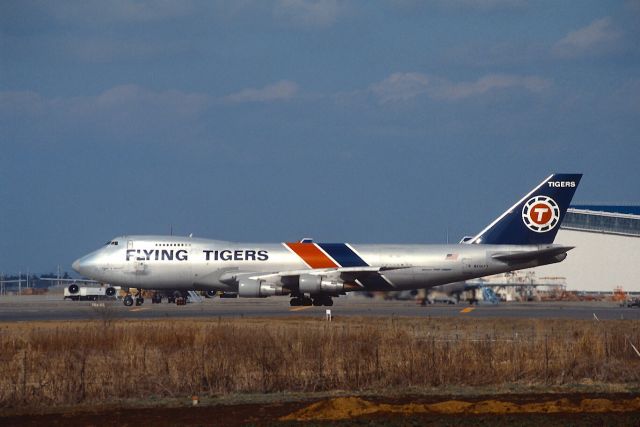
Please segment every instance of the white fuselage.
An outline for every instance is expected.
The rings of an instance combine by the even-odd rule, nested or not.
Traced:
[[[306,271],[320,272],[328,277],[340,275],[342,281],[349,281],[350,269],[356,270],[381,268],[378,273],[369,275],[361,272],[353,277],[354,286],[351,290],[396,290],[424,288],[554,262],[562,260],[529,260],[520,264],[507,263],[493,258],[495,254],[513,253],[537,250],[553,245],[489,245],[467,244],[439,245],[349,244],[300,244],[236,243],[198,238],[171,236],[123,236],[114,239],[105,246],[75,261],[72,268],[85,276],[101,282],[119,286],[146,289],[182,289],[238,291],[238,282],[233,278],[244,274],[275,275],[270,280],[281,284],[288,277],[302,274]]]

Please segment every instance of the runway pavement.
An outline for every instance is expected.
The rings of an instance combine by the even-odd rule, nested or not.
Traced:
[[[262,317],[325,316],[325,310],[330,308],[333,316],[407,316],[411,317],[526,318],[595,319],[605,320],[620,319],[640,319],[640,308],[623,308],[612,302],[552,302],[502,303],[495,305],[481,305],[472,307],[466,304],[452,305],[430,305],[422,307],[412,301],[388,301],[358,297],[343,297],[334,299],[335,303],[333,307],[290,307],[288,298],[276,297],[261,299],[205,299],[200,303],[191,303],[185,306],[164,303],[160,304],[151,304],[150,298],[146,300],[144,305],[139,307],[125,307],[120,300],[91,302],[85,301],[63,301],[60,296],[46,295],[48,296],[16,296],[0,297],[0,322],[22,321],[75,320],[102,319],[106,316],[115,319],[135,319],[209,317]]]

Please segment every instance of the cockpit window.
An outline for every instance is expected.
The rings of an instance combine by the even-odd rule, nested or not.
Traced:
[[[105,246],[116,245],[118,245],[118,241],[109,241],[105,243]]]

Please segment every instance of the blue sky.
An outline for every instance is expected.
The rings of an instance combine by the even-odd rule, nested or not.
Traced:
[[[574,202],[640,204],[640,1],[415,0],[357,1],[320,0],[155,2],[122,0],[69,2],[4,1],[0,5],[0,234],[0,272],[55,271],[116,235],[170,232],[237,241],[290,241],[309,235],[321,241],[438,243],[476,232],[552,171],[585,173]]]

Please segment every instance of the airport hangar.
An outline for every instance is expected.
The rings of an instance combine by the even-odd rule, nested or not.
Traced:
[[[640,206],[577,205],[569,208],[554,242],[576,247],[568,253],[567,259],[562,262],[532,269],[538,277],[565,277],[567,290],[604,293],[611,293],[618,287],[635,294],[640,293]]]

